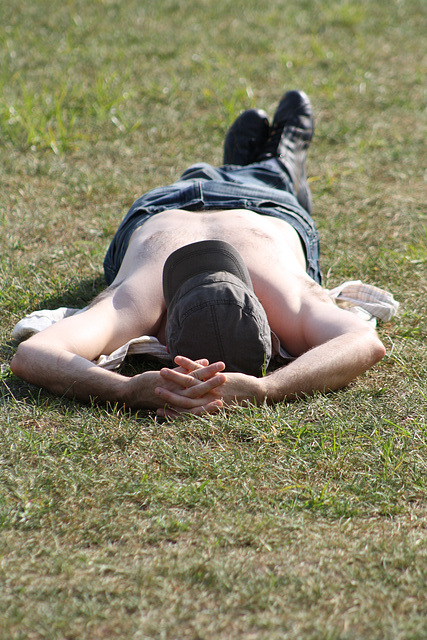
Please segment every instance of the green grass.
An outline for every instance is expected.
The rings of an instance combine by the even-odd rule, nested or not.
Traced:
[[[427,27],[423,1],[307,0],[292,3],[231,0],[110,1],[16,2],[0,5],[0,308],[1,312],[0,495],[0,638],[9,640],[126,638],[138,640],[212,639],[421,640],[427,636],[427,511],[426,234],[424,162],[426,132],[423,39]],[[241,110],[256,105],[272,112],[283,90],[302,87],[311,97],[316,115],[316,135],[307,164],[314,198],[314,213],[322,238],[322,266],[328,288],[355,277],[392,291],[401,304],[397,319],[378,328],[387,349],[386,359],[343,391],[287,405],[240,409],[230,413],[178,422],[159,422],[149,411],[131,415],[111,407],[86,406],[53,397],[13,377],[8,366],[15,349],[10,335],[15,322],[35,308],[85,305],[103,286],[101,261],[115,228],[133,200],[148,189],[173,180],[194,160],[221,163],[224,132]]]

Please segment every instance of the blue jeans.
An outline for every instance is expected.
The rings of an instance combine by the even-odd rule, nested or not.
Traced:
[[[274,158],[260,162],[245,166],[227,165],[217,168],[205,163],[195,164],[185,171],[179,180],[171,185],[152,190],[136,200],[120,225],[108,249],[104,262],[105,279],[108,285],[112,283],[120,267],[133,232],[155,214],[170,209],[204,210],[215,209],[248,209],[263,215],[268,215],[288,222],[299,234],[305,252],[307,264],[307,272],[316,282],[321,283],[321,272],[319,266],[319,238],[315,225],[309,213],[298,204],[293,185],[287,173]]]

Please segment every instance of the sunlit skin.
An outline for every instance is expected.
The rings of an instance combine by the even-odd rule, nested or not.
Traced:
[[[175,416],[181,412],[199,414],[217,411],[234,403],[292,400],[302,395],[341,388],[384,357],[384,348],[375,332],[367,323],[348,311],[338,308],[318,285],[306,273],[305,257],[298,234],[288,223],[248,210],[187,211],[170,210],[153,216],[132,235],[123,263],[112,285],[82,313],[66,319],[35,335],[20,345],[11,365],[15,374],[52,392],[88,401],[93,398],[100,402],[108,401],[134,409],[145,408],[156,409],[160,415]],[[224,363],[194,362],[182,356],[175,358],[176,368],[164,368],[160,371],[148,371],[129,378],[96,366],[93,362],[100,354],[108,354],[129,340],[142,335],[152,335],[165,342],[166,307],[162,290],[162,273],[165,260],[173,251],[186,244],[207,239],[222,239],[233,245],[241,254],[248,268],[255,291],[267,314],[270,326],[288,352],[296,358],[291,364],[261,378],[224,371]]]

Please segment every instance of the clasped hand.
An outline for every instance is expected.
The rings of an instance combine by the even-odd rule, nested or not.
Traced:
[[[195,361],[182,356],[176,356],[175,363],[179,366],[174,369],[164,368],[160,371],[160,375],[165,385],[156,387],[155,392],[164,402],[165,406],[157,410],[157,414],[162,417],[175,417],[182,413],[190,413],[196,415],[201,415],[205,413],[214,413],[220,410],[224,403],[218,390],[226,382],[226,375],[221,372],[225,369],[225,365],[222,361],[211,364],[205,359]]]

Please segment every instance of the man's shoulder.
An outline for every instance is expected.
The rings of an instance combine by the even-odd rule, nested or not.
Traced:
[[[298,278],[301,298],[303,301],[307,301],[318,304],[324,304],[336,306],[326,290],[319,284],[306,274],[303,276]]]

